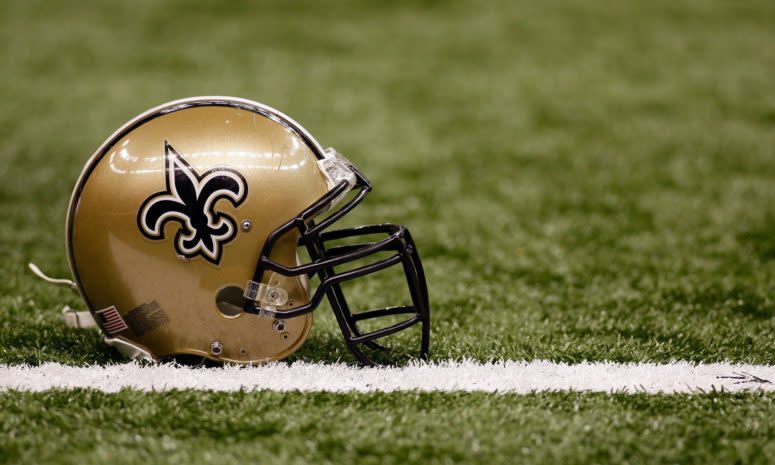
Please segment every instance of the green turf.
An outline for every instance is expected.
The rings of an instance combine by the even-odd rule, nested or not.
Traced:
[[[67,197],[84,162],[107,135],[132,116],[162,101],[197,94],[230,94],[261,100],[294,116],[319,138],[351,157],[372,179],[376,190],[347,223],[391,221],[410,225],[426,263],[433,309],[433,357],[438,358],[545,358],[557,360],[732,360],[765,363],[775,362],[774,300],[775,275],[775,91],[775,6],[770,2],[616,2],[500,3],[481,8],[473,2],[412,2],[321,5],[295,2],[286,6],[142,1],[107,7],[102,3],[6,2],[0,22],[3,70],[0,76],[0,216],[0,253],[6,262],[0,271],[0,362],[54,360],[78,363],[114,359],[92,336],[65,330],[56,319],[59,302],[78,305],[78,299],[35,280],[24,267],[32,259],[56,276],[66,273],[63,233]],[[299,358],[325,361],[344,356],[332,319],[323,317]],[[395,297],[380,286],[353,288],[356,297]]]
[[[772,463],[775,458],[775,398],[770,395],[739,395],[712,393],[695,396],[606,395],[573,393],[508,397],[491,394],[402,394],[341,396],[336,394],[264,393],[209,393],[173,392],[150,394],[126,391],[114,395],[82,391],[76,396],[69,392],[0,395],[0,434],[7,439],[0,443],[0,463],[129,464],[154,462],[177,464],[210,463],[223,465],[253,463],[299,464],[470,464],[477,463],[566,464],[607,463],[627,464],[708,463]]]
[[[771,1],[512,1],[291,2],[137,2],[4,1],[0,15],[0,217],[0,363],[55,361],[79,364],[119,361],[93,333],[65,329],[58,319],[60,304],[79,305],[77,297],[34,280],[24,265],[32,259],[53,275],[65,275],[64,218],[69,193],[85,161],[108,134],[134,115],[164,101],[193,95],[222,94],[251,98],[279,108],[305,125],[323,144],[336,146],[368,174],[376,189],[346,224],[388,221],[409,224],[425,261],[433,312],[432,358],[664,361],[675,359],[775,363],[775,4]],[[419,463],[509,462],[580,463],[772,462],[771,396],[674,397],[575,395],[504,397],[477,395],[314,396],[174,394],[59,394],[2,394],[0,457],[9,462],[111,463],[163,460],[194,463],[300,462]],[[311,338],[294,359],[321,361],[349,360],[330,316],[321,310]],[[399,298],[393,287],[364,282],[350,289],[360,302]],[[95,449],[77,443],[62,451],[62,437],[89,438]],[[365,418],[349,424],[356,411],[365,411]]]

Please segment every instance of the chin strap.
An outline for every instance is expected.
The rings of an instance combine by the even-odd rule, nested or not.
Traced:
[[[70,308],[66,304],[62,310],[62,319],[68,327],[75,328],[97,328],[98,326],[92,315],[89,311],[80,311]],[[47,283],[59,286],[68,287],[77,292],[78,290],[76,283],[70,279],[58,278],[53,278],[47,275],[34,263],[30,262],[27,267],[39,278]]]
[[[107,345],[113,347],[127,359],[140,361],[155,362],[155,358],[147,351],[138,345],[123,340],[119,338],[113,338],[105,336],[104,341]],[[73,309],[66,305],[62,311],[62,319],[68,327],[82,329],[86,329],[99,328],[90,311],[78,311]]]
[[[28,265],[29,269],[39,278],[48,283],[56,285],[68,287],[75,291],[78,291],[77,285],[74,281],[67,279],[59,279],[50,277],[45,274],[41,270],[38,266],[31,262]]]
[[[106,344],[117,349],[122,355],[131,360],[136,360],[154,362],[155,358],[147,351],[138,345],[123,340],[119,338],[113,338],[105,336],[104,340]],[[65,305],[62,311],[62,319],[66,325],[71,328],[86,329],[99,328],[91,312],[87,311],[73,309]],[[59,279],[50,277],[43,273],[38,266],[30,262],[28,265],[29,269],[39,278],[48,283],[55,285],[68,287],[77,292],[79,291],[77,285],[74,281],[67,279]]]
[[[126,358],[130,360],[153,362],[157,362],[157,360],[146,350],[138,345],[136,345],[118,338],[113,338],[105,337],[104,340],[107,345],[113,347]]]
[[[75,328],[97,328],[98,326],[90,311],[78,311],[69,307],[66,304],[62,310],[62,319],[68,327]]]
[[[107,345],[115,348],[125,357],[130,360],[153,362],[157,360],[147,351],[138,345],[123,340],[119,338],[104,337],[104,341]],[[62,311],[62,319],[68,327],[82,329],[99,328],[96,322],[90,311],[78,311],[71,308],[69,306],[65,306]]]

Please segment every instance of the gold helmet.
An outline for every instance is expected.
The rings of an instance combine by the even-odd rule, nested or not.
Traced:
[[[430,329],[428,295],[422,265],[409,231],[403,226],[383,224],[335,230],[329,228],[358,204],[372,188],[366,177],[336,150],[323,148],[302,126],[278,111],[253,101],[227,97],[196,97],[163,104],[132,119],[105,141],[83,168],[72,195],[67,220],[67,248],[71,271],[80,293],[108,343],[131,357],[157,359],[190,354],[220,361],[248,363],[278,360],[289,356],[303,344],[311,329],[312,313],[327,297],[348,348],[360,363],[373,364],[372,350],[384,348],[376,340],[420,324],[419,356],[427,359]],[[340,283],[395,266],[400,267],[406,277],[412,304],[351,312]],[[386,318],[392,323],[366,333],[360,326],[362,321]]]

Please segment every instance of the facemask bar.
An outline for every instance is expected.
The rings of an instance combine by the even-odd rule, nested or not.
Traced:
[[[354,186],[344,180],[293,219],[272,232],[265,243],[254,274],[246,291],[245,312],[276,318],[291,318],[310,313],[327,297],[349,349],[360,363],[370,366],[377,364],[365,354],[361,346],[379,350],[387,349],[375,341],[415,325],[421,324],[421,339],[419,357],[428,360],[430,325],[428,291],[420,258],[410,233],[404,226],[383,224],[329,231],[324,231],[359,204],[371,189],[370,183],[356,168],[351,166],[355,179]],[[403,267],[413,305],[379,308],[356,313],[351,312],[340,283],[375,273],[400,263]],[[275,310],[272,299],[261,296],[278,294],[276,290],[262,284],[265,271],[272,271],[286,276],[319,275],[320,284],[307,304],[286,310]],[[271,251],[278,239],[294,229],[300,232],[299,246],[305,246],[312,260],[309,264],[288,267],[270,259]],[[406,320],[368,333],[362,332],[358,325],[361,321],[401,314],[410,315]],[[352,262],[385,251],[395,252],[388,257],[339,273],[334,272],[334,267]],[[386,235],[384,239],[357,244],[326,247],[326,243],[336,240],[377,235]],[[355,196],[341,207],[318,223],[312,219],[328,209],[351,189],[356,192]]]

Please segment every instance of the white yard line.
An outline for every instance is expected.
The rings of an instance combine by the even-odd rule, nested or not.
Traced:
[[[224,391],[244,390],[357,392],[386,391],[474,391],[516,393],[526,393],[534,391],[574,391],[671,393],[708,391],[714,389],[733,391],[752,389],[775,391],[775,366],[768,366],[722,363],[696,365],[687,362],[622,364],[609,362],[569,364],[540,361],[523,362],[513,361],[486,363],[465,361],[420,364],[399,368],[359,368],[341,364],[281,363],[252,367],[227,366],[222,368],[199,368],[170,365],[142,365],[134,363],[103,366],[76,367],[52,363],[35,366],[0,365],[0,390],[42,391],[54,388],[87,388],[107,392],[128,388],[150,391],[185,389]]]

